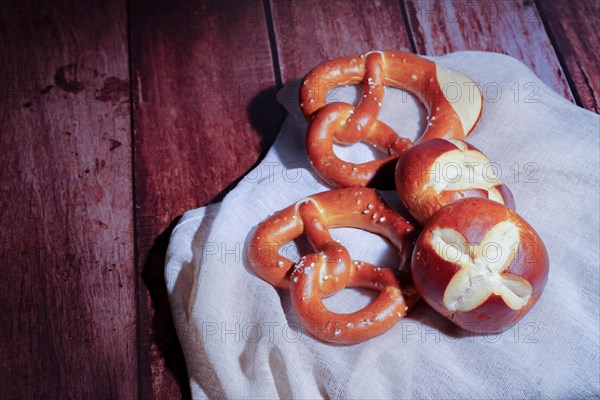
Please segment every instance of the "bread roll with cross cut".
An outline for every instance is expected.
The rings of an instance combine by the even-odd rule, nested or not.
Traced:
[[[549,263],[546,248],[536,231],[522,218],[512,210],[497,202],[481,198],[467,198],[453,203],[442,208],[432,216],[424,227],[416,243],[412,259],[411,271],[415,286],[426,302],[438,312],[465,330],[481,333],[493,333],[505,330],[514,324],[527,313],[540,297],[548,279]]]
[[[461,140],[449,139],[433,139],[414,146],[403,153],[397,164],[395,178],[397,192],[406,208],[422,225],[440,208],[457,200],[468,197],[477,197],[486,198],[505,205],[510,208],[515,208],[513,195],[507,186],[500,181],[496,174],[496,166],[480,151],[472,145]]]

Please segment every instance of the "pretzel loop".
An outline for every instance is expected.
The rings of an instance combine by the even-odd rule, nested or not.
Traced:
[[[310,121],[306,141],[308,157],[316,172],[324,181],[335,187],[364,186],[393,188],[393,171],[395,162],[402,153],[413,145],[409,139],[399,137],[393,129],[378,119],[385,92],[385,86],[396,87],[415,94],[429,112],[427,129],[417,142],[421,142],[434,138],[463,139],[471,132],[481,113],[482,97],[474,82],[464,75],[447,69],[433,62],[411,54],[395,51],[376,51],[355,56],[338,59],[324,63],[309,72],[303,81],[300,91],[301,108],[306,118]],[[348,145],[364,141],[389,156],[387,157],[359,164],[343,161],[333,152],[333,143]],[[350,104],[339,102],[326,104],[327,90],[340,86],[357,84],[363,82],[363,94],[356,108]],[[449,99],[446,95],[446,88],[462,90],[457,98]]]
[[[410,307],[415,303],[418,297],[412,287],[407,285],[402,288],[392,270],[388,268],[382,268],[363,262],[355,261],[350,272],[350,278],[346,286],[373,289],[380,292],[376,299],[365,308],[349,314],[340,314],[332,312],[325,307],[319,294],[313,289],[320,284],[321,268],[324,268],[324,260],[314,253],[304,259],[302,264],[292,273],[292,284],[290,290],[292,305],[303,326],[314,336],[324,341],[343,344],[350,344],[364,341],[384,333],[392,326],[405,316]]]

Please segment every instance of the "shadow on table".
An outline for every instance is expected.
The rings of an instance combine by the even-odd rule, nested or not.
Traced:
[[[164,273],[166,253],[172,231],[181,217],[177,217],[171,223],[155,240],[146,258],[142,273],[143,280],[149,292],[154,310],[151,322],[151,343],[156,346],[167,370],[172,374],[178,385],[183,399],[190,399],[191,395],[187,370],[184,355],[176,332],[167,291]]]
[[[171,373],[179,387],[183,399],[191,398],[188,374],[182,348],[176,333],[165,281],[165,261],[167,249],[171,235],[181,217],[177,217],[170,224],[154,241],[151,248],[146,256],[142,273],[143,280],[149,292],[154,310],[151,323],[151,343],[157,347],[160,357],[164,360],[165,368]],[[274,141],[282,122],[283,112],[277,105],[276,98],[277,90],[274,86],[258,93],[249,103],[246,110],[248,117],[253,129],[260,138],[260,153],[256,162],[251,169],[258,165]],[[238,179],[228,185],[212,198],[209,203],[220,202],[230,190],[234,188],[247,172],[246,170]]]
[[[276,96],[277,94],[277,88],[273,86],[259,92],[248,104],[246,110],[247,116],[254,131],[260,139],[259,146],[259,153],[256,161],[252,166],[224,188],[209,201],[209,203],[216,203],[222,201],[227,193],[233,189],[247,173],[256,167],[262,160],[274,142],[285,117],[285,110],[277,104]]]

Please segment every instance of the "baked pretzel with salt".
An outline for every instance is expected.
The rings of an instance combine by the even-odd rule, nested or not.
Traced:
[[[418,142],[423,142],[432,138],[463,139],[471,132],[480,117],[482,108],[482,96],[474,82],[464,75],[446,68],[438,64],[415,55],[398,51],[372,51],[364,54],[341,58],[326,62],[311,70],[303,80],[300,90],[301,109],[309,124],[306,142],[308,157],[317,174],[330,185],[336,187],[366,186],[373,187],[385,187],[393,185],[393,176],[396,159],[413,144],[409,139],[399,137],[393,129],[378,119],[387,86],[399,88],[415,94],[428,110],[428,125]],[[348,145],[362,141],[389,155],[384,158],[358,164],[341,160],[334,152],[333,143]],[[326,93],[335,87],[358,84],[363,82],[363,94],[357,106],[341,102],[326,104]],[[460,93],[450,99],[447,94],[452,88]]]
[[[385,332],[405,315],[418,298],[408,274],[409,264],[416,232],[413,225],[390,209],[372,189],[358,188],[349,188],[328,191],[310,196],[276,213],[259,225],[250,242],[248,259],[256,274],[274,286],[290,290],[293,307],[302,325],[314,336],[326,342],[349,344],[362,342]],[[362,261],[352,261],[346,248],[331,237],[328,228],[354,227],[383,236],[400,252],[400,269],[405,275],[401,285],[392,269],[378,267]],[[348,286],[368,288],[380,291],[377,298],[365,308],[349,314],[339,314],[326,309],[321,298],[335,294]],[[281,255],[278,251],[284,244],[301,236],[306,234],[316,252],[305,256],[297,263]]]

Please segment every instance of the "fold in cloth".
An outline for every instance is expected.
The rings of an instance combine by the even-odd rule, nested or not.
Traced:
[[[568,102],[541,82],[527,67],[510,57],[492,53],[462,52],[430,59],[467,75],[479,84],[485,99],[482,118],[467,140],[485,153],[499,168],[502,180],[513,190],[518,212],[541,234],[550,255],[550,272],[546,289],[535,307],[514,327],[499,335],[477,336],[461,331],[421,301],[412,312],[386,333],[359,345],[339,346],[319,342],[305,332],[293,313],[288,292],[276,289],[256,276],[246,261],[246,246],[254,227],[268,215],[314,193],[330,189],[315,178],[303,148],[307,124],[299,111],[297,83],[285,86],[277,97],[289,112],[276,141],[263,161],[226,196],[222,203],[186,212],[173,232],[168,251],[165,275],[175,324],[186,359],[192,393],[195,398],[501,398],[582,398],[600,395],[599,334],[599,149],[600,117]],[[387,89],[380,118],[403,136],[414,139],[422,129],[426,114],[414,97],[395,89]],[[386,267],[398,264],[394,253],[383,239],[359,230],[342,228],[331,231],[348,249],[352,257]],[[373,298],[370,292],[347,288],[324,302],[334,312],[349,312],[364,306]],[[359,162],[374,158],[370,149],[363,144],[335,150],[346,160]],[[302,240],[285,245],[280,253],[293,260],[311,250]],[[357,88],[348,87],[330,92],[331,100],[352,102],[357,96]],[[394,207],[400,207],[396,194],[392,192],[383,195]]]

